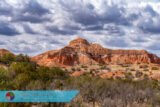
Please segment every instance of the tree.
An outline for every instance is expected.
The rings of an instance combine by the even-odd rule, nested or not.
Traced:
[[[129,73],[125,73],[125,76],[126,80],[132,81],[133,77],[134,78],[131,72],[127,72]]]
[[[47,72],[49,73],[51,78],[54,77],[60,78],[64,78],[68,75],[64,72],[66,71],[64,71],[58,67],[52,67],[54,68],[49,68],[51,69]]]
[[[3,67],[0,67],[0,82],[8,80],[7,74],[7,70]]]
[[[29,71],[33,72],[31,71],[36,71],[36,66],[33,64],[29,62],[14,62],[16,63],[12,63],[9,68],[9,70],[14,71],[16,74],[26,72],[31,72]]]
[[[28,89],[31,90],[43,90],[45,88],[45,84],[42,80],[38,79],[40,80],[34,80],[30,81],[28,85],[26,87],[27,91]]]
[[[27,85],[31,80],[31,78],[29,74],[25,73],[21,73],[14,79],[13,83],[14,82],[15,89],[25,89],[25,88]]]
[[[49,76],[50,76],[47,71],[49,71],[49,69],[50,68],[41,66],[37,68],[36,73],[37,71],[37,76],[43,81],[48,81],[49,80]]]
[[[20,62],[30,62],[30,58],[26,55],[20,54],[16,56],[15,61]]]

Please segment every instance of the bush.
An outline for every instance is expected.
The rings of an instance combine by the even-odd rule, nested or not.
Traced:
[[[49,68],[45,67],[38,67],[37,72],[39,78],[43,81],[48,81],[49,80],[49,76],[50,76],[47,71],[49,71]]]
[[[43,81],[39,80],[32,80],[34,81],[30,81],[28,85],[26,87],[27,90],[43,90],[45,87],[45,83]]]
[[[105,66],[101,66],[100,69],[102,70],[108,68]]]
[[[142,72],[136,71],[135,77],[136,76],[138,78],[139,78],[144,74]]]
[[[144,71],[149,71],[149,69],[144,69]]]
[[[52,80],[56,78],[63,78],[67,77],[67,74],[61,69],[57,67],[50,68],[44,67],[40,67],[36,70],[39,72],[37,72],[39,77],[44,81]]]
[[[8,80],[7,74],[7,70],[5,68],[1,67],[0,68],[0,82],[3,81]]]
[[[135,71],[135,69],[133,68],[131,69],[129,70],[131,71]]]
[[[34,63],[22,62],[14,62],[16,63],[12,63],[9,68],[9,70],[14,71],[16,74],[26,72],[31,72],[36,70],[36,67]]]
[[[133,73],[127,72],[129,73],[125,73],[125,78],[128,80],[132,80],[134,78],[132,74]]]
[[[83,65],[81,65],[81,68],[89,68],[87,66]]]
[[[26,55],[20,54],[16,56],[15,61],[20,62],[30,62],[30,58]]]
[[[6,54],[0,57],[0,62],[4,64],[9,64],[15,61],[15,56],[12,54]]]
[[[148,65],[140,65],[139,68],[146,68],[144,69],[148,68]]]
[[[66,75],[66,74],[63,70],[58,67],[52,67],[54,68],[50,68],[49,72],[50,72],[51,77],[65,77]]]
[[[159,70],[159,68],[157,67],[153,67],[150,69],[155,70]]]
[[[72,71],[76,71],[76,69],[75,68],[71,68]]]
[[[77,68],[77,71],[81,71],[81,69],[79,68]]]
[[[25,89],[25,88],[27,85],[31,80],[31,78],[29,74],[25,73],[19,73],[21,74],[17,75],[13,82],[14,82],[15,89]]]
[[[128,64],[121,64],[122,67],[130,67],[130,65]]]

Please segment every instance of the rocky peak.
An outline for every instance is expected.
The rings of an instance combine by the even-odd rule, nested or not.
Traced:
[[[91,44],[85,39],[79,37],[76,39],[72,40],[69,44],[69,46],[74,47],[87,46]]]

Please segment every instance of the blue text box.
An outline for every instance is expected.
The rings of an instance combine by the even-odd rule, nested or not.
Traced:
[[[71,101],[79,92],[78,90],[55,90],[49,91],[39,90],[23,91],[16,91],[10,90],[8,91],[0,91],[0,102],[62,102],[67,103]]]

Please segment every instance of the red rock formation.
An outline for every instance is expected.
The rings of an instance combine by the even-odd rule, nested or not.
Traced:
[[[0,57],[6,54],[12,54],[12,55],[14,54],[9,51],[5,49],[0,49]]]
[[[114,50],[105,48],[98,44],[94,44],[90,43],[86,40],[81,38],[79,38],[70,42],[69,45],[59,50],[49,51],[45,53],[39,55],[32,58],[32,60],[36,62],[40,65],[51,67],[54,66],[71,66],[79,64],[84,64],[82,65],[89,64],[98,64],[96,63],[105,64],[125,64],[144,63],[160,63],[160,58],[153,54],[146,52],[148,51],[142,50]]]

